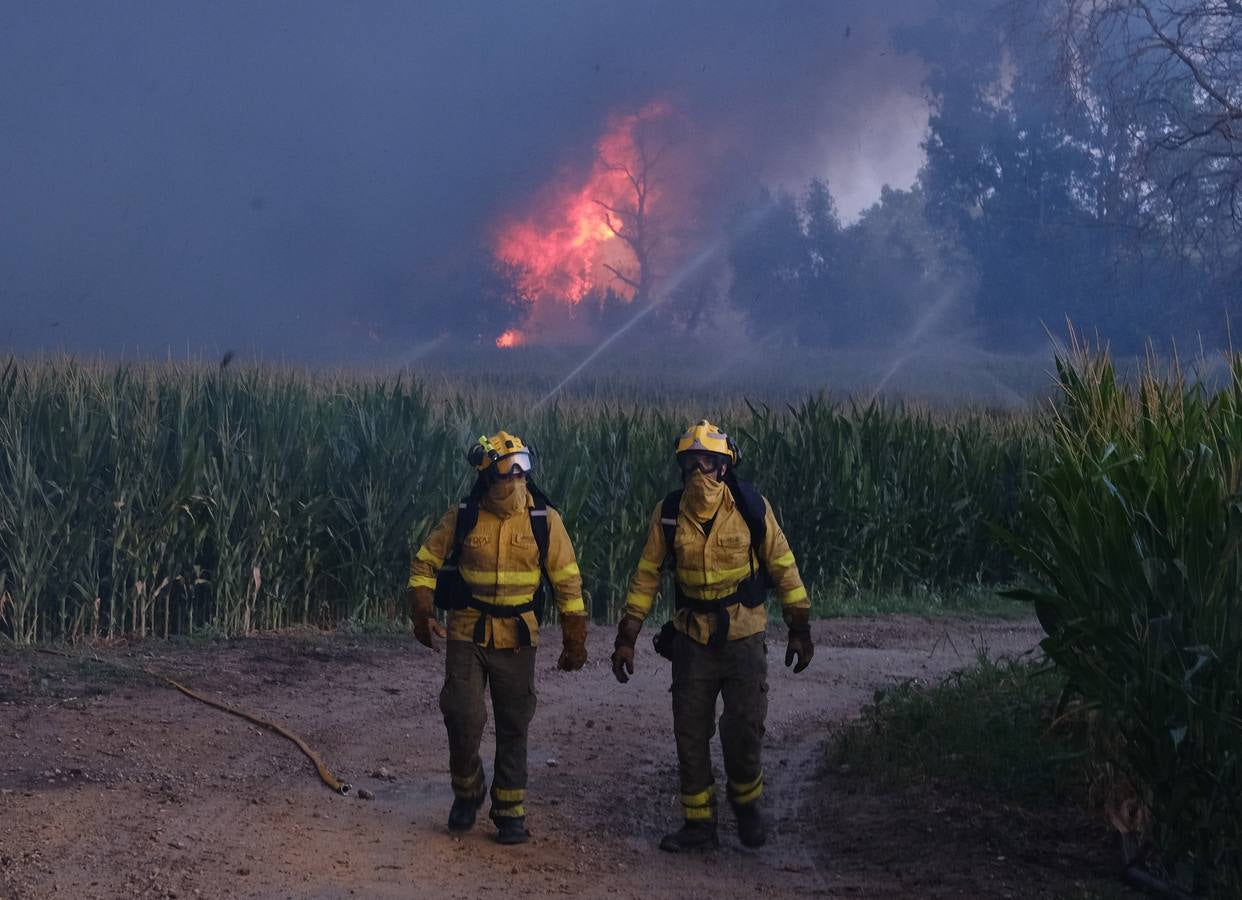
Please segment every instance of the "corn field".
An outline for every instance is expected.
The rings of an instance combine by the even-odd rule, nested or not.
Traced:
[[[1068,679],[1078,708],[1091,721],[1091,744],[1106,814],[1115,827],[1130,835],[1131,846],[1156,848],[1154,864],[1176,888],[1224,897],[1242,896],[1242,500],[1242,355],[1232,357],[1231,381],[1215,393],[1175,372],[1158,375],[1153,365],[1135,384],[1121,384],[1107,355],[1088,355],[1080,349],[1057,365],[1064,398],[1050,427],[1054,450],[1036,485],[1024,529],[1008,538],[1038,578],[1039,588],[1016,593],[1032,601],[1048,635],[1041,646]]]
[[[578,553],[588,606],[597,620],[614,621],[655,505],[677,482],[671,444],[688,422],[707,416],[738,437],[744,458],[738,472],[760,486],[789,536],[814,599],[868,591],[951,590],[1031,584],[1009,593],[1032,602],[1047,632],[1043,647],[1093,721],[1091,755],[1113,793],[1104,802],[1111,822],[1157,852],[1157,861],[1177,883],[1233,896],[1242,891],[1242,615],[1242,356],[1232,357],[1232,380],[1214,391],[1175,372],[1122,382],[1107,356],[1077,350],[1057,363],[1062,401],[1039,413],[940,412],[885,403],[841,404],[817,395],[778,410],[729,398],[711,405],[664,393],[644,404],[574,395],[544,407],[512,384],[478,382],[467,388],[406,378],[328,376],[278,370],[11,360],[0,366],[0,634],[16,643],[130,635],[240,634],[288,626],[401,621],[410,552],[473,481],[463,452],[476,436],[504,427],[525,437],[539,450],[536,477],[563,513]]]
[[[0,368],[0,630],[16,643],[120,635],[239,634],[294,625],[400,621],[410,551],[473,480],[463,452],[476,435],[503,427],[521,434],[541,450],[536,477],[563,513],[577,549],[591,611],[598,620],[615,619],[655,504],[678,484],[671,443],[690,421],[707,415],[737,435],[743,448],[742,474],[761,486],[789,534],[812,594],[1004,584],[1014,576],[1015,558],[987,532],[992,521],[1016,529],[1042,444],[1026,418],[979,413],[946,415],[879,404],[844,406],[817,397],[778,411],[728,400],[717,409],[682,408],[674,397],[643,406],[573,396],[534,411],[532,398],[506,390],[431,388],[415,379],[317,376],[269,369],[230,370],[178,365],[92,365],[69,360],[9,361]]]

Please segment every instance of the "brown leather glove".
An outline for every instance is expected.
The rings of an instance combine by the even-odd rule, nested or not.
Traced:
[[[576,671],[582,669],[587,660],[586,638],[587,634],[587,618],[585,614],[564,616],[561,620],[562,637],[563,647],[558,662],[558,669],[565,671]]]
[[[618,624],[618,633],[614,644],[615,648],[611,658],[612,670],[618,681],[623,684],[628,682],[629,678],[634,672],[635,645],[643,624],[639,619],[629,616],[624,616]]]
[[[442,638],[446,637],[446,631],[435,618],[434,605],[434,593],[428,588],[410,588],[408,595],[415,636],[420,643],[433,650],[438,649],[435,645],[433,639],[433,634]]]
[[[799,607],[785,610],[785,620],[788,626],[788,637],[785,666],[789,667],[797,657],[797,663],[793,669],[793,673],[800,673],[808,667],[814,654],[809,621],[809,609]]]

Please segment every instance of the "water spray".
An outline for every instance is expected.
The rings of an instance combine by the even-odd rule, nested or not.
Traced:
[[[945,290],[939,300],[925,310],[902,343],[902,349],[896,357],[873,391],[868,402],[873,403],[889,381],[914,353],[916,344],[923,336],[931,325],[940,315],[953,299],[951,292]]]
[[[688,278],[699,270],[718,252],[725,246],[726,241],[753,230],[774,203],[770,201],[750,214],[740,227],[716,239],[679,269],[664,287],[640,310],[605,339],[565,377],[534,404],[533,409],[537,410],[557,394],[598,357],[618,338],[627,332],[654,309],[665,304]]]
[[[448,340],[449,336],[446,332],[428,340],[411,346],[390,358],[383,363],[384,367],[390,369],[402,369],[411,365],[434,351]]]

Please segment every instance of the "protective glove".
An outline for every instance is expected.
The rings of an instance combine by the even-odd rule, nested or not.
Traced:
[[[415,636],[420,643],[433,650],[438,649],[434,644],[433,635],[437,635],[442,638],[446,637],[446,631],[435,618],[433,592],[427,588],[412,588],[409,592],[409,599]]]
[[[797,657],[797,663],[793,669],[793,673],[800,673],[808,667],[814,654],[809,621],[809,608],[797,607],[785,610],[785,620],[788,626],[788,639],[784,666],[789,667]]]
[[[586,638],[587,634],[587,618],[586,614],[564,616],[561,620],[562,638],[563,646],[558,662],[558,669],[565,671],[576,671],[582,669],[587,660]]]
[[[628,682],[629,678],[634,672],[635,645],[643,624],[639,619],[629,616],[625,616],[620,620],[611,661],[613,673],[619,682],[623,684]]]

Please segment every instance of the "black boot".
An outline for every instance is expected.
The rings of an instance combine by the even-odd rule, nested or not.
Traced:
[[[486,794],[482,793],[476,798],[469,798],[455,797],[448,817],[448,829],[453,832],[462,832],[469,831],[475,824],[477,811],[482,804]]]
[[[511,845],[525,843],[530,837],[524,823],[524,816],[494,816],[493,820],[498,828],[497,842],[503,845]]]
[[[679,831],[668,834],[661,841],[659,846],[661,850],[674,853],[712,848],[719,849],[719,842],[715,820],[692,821],[686,820]]]
[[[757,802],[744,805],[732,805],[736,816],[739,839],[744,846],[750,848],[758,848],[763,846],[767,839],[767,829]]]

